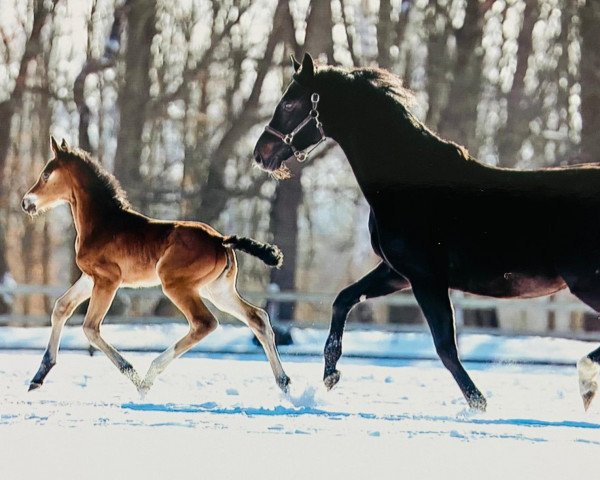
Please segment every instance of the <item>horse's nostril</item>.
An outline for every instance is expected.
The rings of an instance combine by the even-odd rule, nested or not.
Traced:
[[[263,164],[263,159],[257,147],[254,151],[254,160],[259,164]]]
[[[23,210],[27,213],[31,214],[36,212],[36,206],[35,201],[30,198],[27,196],[25,196],[22,201],[21,205]]]

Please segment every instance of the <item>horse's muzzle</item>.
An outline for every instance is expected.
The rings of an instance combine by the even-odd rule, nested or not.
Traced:
[[[23,210],[27,213],[31,215],[35,214],[37,210],[36,202],[35,201],[36,199],[31,195],[25,195],[23,198],[21,205]]]

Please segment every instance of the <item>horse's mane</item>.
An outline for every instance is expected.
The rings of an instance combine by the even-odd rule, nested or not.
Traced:
[[[402,80],[398,77],[387,71],[379,68],[358,68],[351,71],[356,81],[363,83],[366,81],[365,88],[374,87],[379,91],[385,94],[393,100],[401,104],[407,108],[413,106],[415,102],[415,98],[413,92],[404,86]]]
[[[104,201],[110,206],[122,209],[129,209],[131,206],[126,196],[125,192],[116,178],[86,152],[78,148],[70,147],[62,147],[61,153],[62,157],[67,159],[72,162],[76,162],[81,168],[86,177],[86,187],[89,192],[93,194],[96,200]]]
[[[425,136],[432,140],[431,145],[436,145],[445,150],[449,147],[459,156],[465,159],[473,160],[466,148],[456,143],[442,138],[432,131],[411,112],[411,108],[415,103],[415,96],[412,91],[404,86],[400,78],[384,69],[376,68],[362,68],[346,69],[328,66],[319,66],[316,71],[316,76],[318,82],[333,90],[341,89],[345,87],[353,92],[352,98],[358,102],[364,102],[370,106],[375,104],[379,107],[383,106],[387,110],[404,125],[409,125]]]

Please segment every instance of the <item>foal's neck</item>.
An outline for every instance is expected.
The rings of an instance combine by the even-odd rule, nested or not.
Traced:
[[[74,188],[74,192],[70,202],[70,206],[78,239],[78,245],[80,245],[93,234],[96,229],[107,224],[116,215],[122,211],[112,206],[108,207],[94,200],[84,188]]]

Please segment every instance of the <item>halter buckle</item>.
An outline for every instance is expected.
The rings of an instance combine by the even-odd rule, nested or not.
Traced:
[[[307,159],[307,154],[303,151],[295,151],[294,154],[295,157],[298,162],[301,163],[305,162]]]

